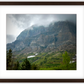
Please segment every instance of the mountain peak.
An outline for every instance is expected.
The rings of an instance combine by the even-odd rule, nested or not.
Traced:
[[[33,25],[29,28],[28,28],[21,32],[19,36],[17,37],[16,41],[8,45],[7,44],[7,49],[10,49],[10,47],[13,51],[17,51],[22,50],[27,48],[28,51],[26,52],[38,52],[47,51],[51,50],[52,52],[53,48],[59,49],[63,49],[61,50],[65,49],[64,45],[68,46],[72,46],[69,48],[65,48],[67,49],[71,49],[73,48],[73,44],[75,49],[76,37],[76,25],[75,25],[68,21],[58,21],[60,22],[55,22],[51,23],[48,27]]]

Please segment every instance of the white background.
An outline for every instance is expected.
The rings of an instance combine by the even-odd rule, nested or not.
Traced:
[[[47,79],[47,78],[50,79],[56,79],[63,78],[61,79],[66,78],[64,79],[72,78],[70,79],[79,78],[77,79],[81,78],[84,78],[84,61],[83,63],[84,57],[83,58],[84,54],[83,52],[84,48],[84,43],[83,45],[84,41],[84,28],[83,30],[84,26],[83,27],[84,19],[83,21],[84,17],[84,7],[82,6],[0,6],[0,78],[4,79],[7,78],[16,78],[20,79],[18,78],[27,79],[25,78],[29,79],[33,78],[40,79],[44,78]],[[16,71],[12,70],[13,71],[7,71],[6,68],[6,14],[77,14],[77,70],[70,70],[72,71],[65,70],[67,71],[63,70],[58,71],[56,70],[46,70],[42,71],[40,70],[32,71],[34,70],[26,71],[28,70],[22,71],[18,71],[20,70]]]

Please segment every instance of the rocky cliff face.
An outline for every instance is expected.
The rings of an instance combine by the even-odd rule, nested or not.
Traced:
[[[21,33],[13,43],[7,44],[7,50],[11,48],[13,51],[21,51],[22,53],[33,52],[45,52],[57,50],[59,51],[60,49],[60,51],[63,50],[61,51],[66,50],[71,50],[76,49],[76,25],[68,21],[59,21],[61,22],[56,22],[52,23],[48,26],[46,27],[42,26],[36,27],[37,26],[32,26],[32,29],[28,30],[30,29],[27,29],[22,32]]]

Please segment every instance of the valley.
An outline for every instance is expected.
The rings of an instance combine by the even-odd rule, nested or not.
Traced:
[[[31,64],[31,65],[35,64],[37,66],[37,70],[62,70],[63,58],[62,54],[65,53],[63,51],[59,52],[61,51],[57,52],[52,52],[40,53],[37,55],[33,57],[29,57],[28,59],[28,56],[34,56],[32,54],[34,53],[31,53],[27,55],[21,54],[23,55],[18,55],[16,59],[15,58],[15,62],[18,61],[21,63],[23,62],[23,59],[24,61],[26,57],[28,60]],[[70,70],[76,70],[76,62],[74,63],[75,62],[71,63],[70,64]],[[72,59],[75,55],[75,53],[72,53],[68,52],[70,59],[71,61]],[[64,70],[66,70],[65,68]]]

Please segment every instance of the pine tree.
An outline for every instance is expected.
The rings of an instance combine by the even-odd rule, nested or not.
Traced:
[[[67,52],[66,50],[65,53],[61,56],[63,56],[63,69],[67,69],[68,71],[69,67],[70,58]]]
[[[27,61],[27,57],[23,62],[22,64],[22,68],[20,69],[25,70],[30,70],[31,68],[31,66],[28,60]]]
[[[7,70],[11,70],[12,68],[12,51],[11,48],[8,52],[7,50]]]
[[[34,64],[32,64],[31,69],[33,70],[37,70],[37,66]]]
[[[18,61],[14,64],[14,68],[12,69],[16,70],[19,70],[19,67],[20,65]]]

